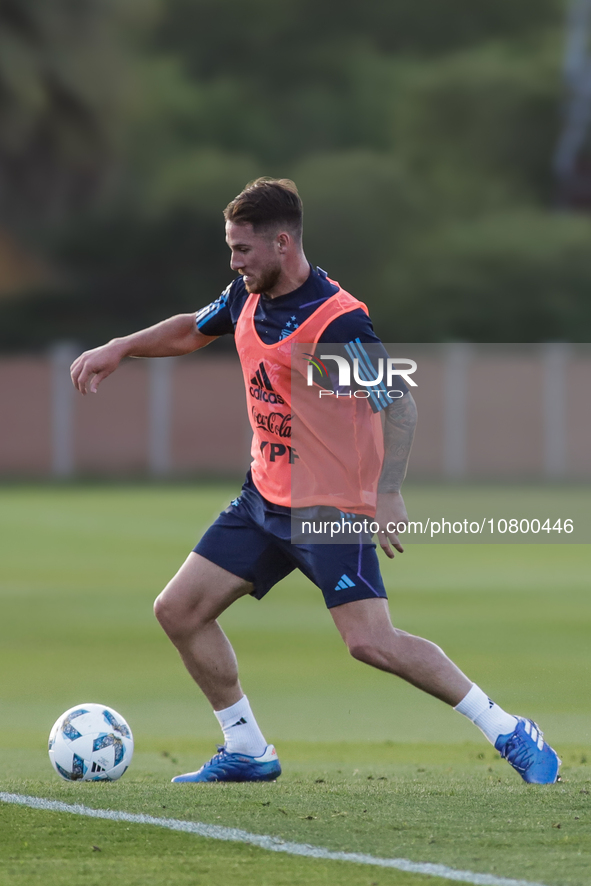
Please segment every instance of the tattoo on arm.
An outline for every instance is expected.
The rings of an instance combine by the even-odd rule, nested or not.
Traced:
[[[417,420],[417,410],[415,402],[408,391],[403,397],[389,405],[385,411],[384,434],[384,446],[385,450],[384,461],[378,487],[378,493],[399,492],[406,473]]]

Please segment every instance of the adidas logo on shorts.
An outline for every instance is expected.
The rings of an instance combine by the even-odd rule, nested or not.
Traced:
[[[347,588],[356,587],[355,583],[344,573],[335,587],[335,590],[343,590]]]

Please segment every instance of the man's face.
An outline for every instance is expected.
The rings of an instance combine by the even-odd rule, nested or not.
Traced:
[[[282,268],[276,237],[267,231],[255,232],[251,224],[237,224],[233,222],[226,222],[226,241],[231,250],[231,268],[243,276],[246,289],[250,293],[271,292],[280,279]]]

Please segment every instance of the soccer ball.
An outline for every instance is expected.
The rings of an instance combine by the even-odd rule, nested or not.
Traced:
[[[108,780],[113,781],[121,777],[130,765],[133,754],[134,745],[132,733],[124,718],[114,710],[104,705],[90,703],[77,705],[64,713],[55,723],[50,733],[48,747],[50,760],[56,772],[64,779],[85,781]]]

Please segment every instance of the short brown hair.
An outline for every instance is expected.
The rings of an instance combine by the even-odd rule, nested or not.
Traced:
[[[260,177],[247,185],[242,192],[231,201],[224,211],[225,220],[238,224],[251,224],[255,231],[275,229],[284,226],[292,231],[298,240],[302,237],[303,205],[296,186],[290,179],[276,179],[269,177]]]

